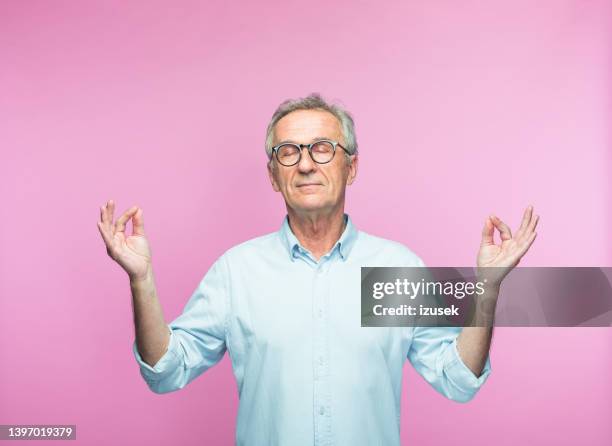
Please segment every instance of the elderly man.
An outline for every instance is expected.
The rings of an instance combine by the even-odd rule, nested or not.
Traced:
[[[110,256],[128,273],[132,290],[136,337],[133,350],[143,378],[153,392],[164,393],[181,389],[229,353],[239,392],[236,444],[244,445],[398,445],[400,441],[400,400],[403,364],[407,358],[422,377],[445,397],[464,403],[471,399],[488,377],[491,328],[360,327],[360,267],[365,266],[424,266],[422,260],[404,245],[359,231],[344,211],[346,186],[355,182],[358,160],[353,121],[349,113],[315,95],[282,103],[273,115],[267,130],[268,173],[273,189],[282,194],[288,212],[278,231],[244,242],[221,255],[205,275],[178,318],[166,325],[156,291],[150,251],[145,235],[142,210],[134,205],[113,223],[114,204],[111,200],[101,208],[101,221],[97,224]],[[537,219],[529,206],[514,238],[506,225],[493,215],[485,220],[477,265],[513,268],[534,241]],[[494,227],[501,233],[502,245],[494,244]],[[132,219],[133,234],[125,235],[126,223]]]

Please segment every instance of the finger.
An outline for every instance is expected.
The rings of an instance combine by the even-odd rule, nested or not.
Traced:
[[[531,232],[535,231],[535,227],[536,228],[539,221],[540,216],[538,215],[536,215],[532,220],[529,225],[528,227],[528,231]]]
[[[101,208],[101,220],[103,224],[103,226],[107,232],[112,232],[112,216],[109,211],[110,211],[110,204],[112,200],[108,200]]]
[[[491,219],[493,223],[500,233],[501,239],[503,241],[509,240],[512,239],[512,236],[510,228],[502,221],[497,217],[493,215],[492,214]]]
[[[525,230],[521,235],[521,237],[517,237],[517,242],[522,243],[526,240],[534,233],[536,228],[539,221],[539,215],[534,214],[531,219],[531,220]]]
[[[111,225],[111,221],[109,220],[108,211],[108,202],[103,206],[101,208],[101,221],[103,229],[108,233],[111,233],[112,230]]]
[[[481,245],[484,246],[494,244],[494,226],[492,222],[490,217],[487,217],[485,224],[482,231],[482,238]]]
[[[97,226],[99,230],[105,244],[107,248],[110,248],[112,243],[108,234],[104,227],[104,224],[101,222],[97,222]]]
[[[134,206],[129,209],[122,215],[118,218],[115,224],[115,233],[120,232],[124,232],[127,221],[135,214],[138,208],[137,206]]]
[[[532,218],[533,212],[533,208],[530,204],[525,210],[521,224],[517,232],[517,237],[518,237],[520,233],[526,229],[528,225]]]
[[[519,253],[519,258],[523,257],[524,255],[529,249],[533,243],[536,238],[537,234],[536,232],[532,232],[528,237],[522,244],[521,242]]]
[[[139,207],[134,215],[132,222],[133,227],[132,231],[132,235],[139,235],[144,236],[144,227],[143,210]]]
[[[107,218],[109,231],[112,235],[115,231],[114,224],[114,217],[115,203],[112,199],[108,201],[107,206]]]

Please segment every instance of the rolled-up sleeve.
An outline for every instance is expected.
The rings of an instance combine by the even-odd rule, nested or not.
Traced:
[[[490,359],[488,355],[481,375],[477,377],[465,364],[459,354],[457,347],[457,337],[462,327],[414,327],[412,344],[408,354],[408,359],[420,375],[440,393],[449,399],[459,402],[467,402],[471,400],[490,375],[491,371]]]
[[[184,308],[183,313],[167,326],[170,333],[170,338],[167,350],[154,366],[144,363],[134,340],[133,349],[135,358],[140,368],[140,373],[151,390],[156,393],[165,393],[174,391],[182,388],[205,371],[220,361],[226,350],[226,332],[228,312],[227,282],[228,278],[226,261],[222,255],[213,265],[201,281]]]

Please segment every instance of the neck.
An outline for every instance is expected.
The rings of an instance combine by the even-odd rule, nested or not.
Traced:
[[[316,213],[296,211],[287,207],[290,228],[302,246],[310,251],[317,261],[332,248],[341,236],[344,229],[344,207],[342,206],[327,212],[318,212]]]

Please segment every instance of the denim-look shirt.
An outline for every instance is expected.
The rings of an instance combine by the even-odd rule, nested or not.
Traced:
[[[297,240],[286,216],[279,231],[249,240],[226,251],[210,268],[187,303],[182,314],[169,324],[170,340],[167,352],[152,368],[143,361],[134,342],[133,349],[141,373],[152,392],[161,393],[179,390],[221,360],[226,351],[230,356],[239,394],[236,439],[237,445],[309,445],[400,445],[400,401],[403,367],[406,358],[434,389],[449,399],[465,403],[472,398],[490,374],[489,357],[480,377],[476,377],[459,357],[456,341],[460,328],[418,327],[361,327],[361,266],[424,266],[422,260],[404,245],[357,230],[346,213],[345,229],[331,250],[317,261]]]

